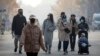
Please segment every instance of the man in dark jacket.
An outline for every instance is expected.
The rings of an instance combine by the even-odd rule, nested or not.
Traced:
[[[21,37],[22,30],[24,26],[25,24],[26,26],[26,19],[24,15],[23,17],[23,9],[19,9],[18,12],[19,13],[15,16],[14,16],[12,24],[12,34],[14,38],[15,36],[14,43],[15,47],[14,52],[17,52],[18,44],[19,39],[20,41],[20,35]],[[21,55],[22,51],[21,53],[22,48],[19,44],[19,52]]]
[[[70,43],[71,51],[75,51],[75,47],[76,43],[75,45],[76,41],[77,29],[78,27],[76,19],[76,15],[74,14],[72,14],[70,20],[71,30],[70,39]]]

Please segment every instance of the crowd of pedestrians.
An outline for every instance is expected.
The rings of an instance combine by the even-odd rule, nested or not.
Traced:
[[[18,48],[18,45],[19,47],[19,53],[22,54],[22,48],[24,45],[24,49],[25,51],[27,56],[38,56],[38,54],[41,47],[43,50],[44,51],[48,54],[51,54],[52,52],[52,45],[53,37],[53,33],[57,28],[58,32],[58,40],[59,38],[58,45],[58,51],[60,51],[62,46],[61,46],[63,42],[63,49],[64,55],[67,55],[68,53],[68,47],[70,43],[70,49],[71,51],[75,51],[76,39],[77,34],[79,38],[77,39],[79,39],[78,43],[79,49],[78,54],[82,54],[85,53],[89,54],[89,50],[88,46],[89,48],[88,33],[89,27],[84,16],[83,15],[80,19],[80,23],[78,24],[76,19],[76,15],[75,14],[71,14],[70,19],[69,17],[69,21],[66,14],[64,13],[66,12],[61,12],[61,13],[58,20],[57,24],[55,24],[54,19],[54,17],[52,13],[50,13],[47,15],[47,19],[45,19],[42,26],[42,31],[40,28],[36,23],[37,23],[38,19],[37,20],[35,15],[30,15],[29,20],[29,22],[27,22],[25,16],[23,14],[23,9],[19,9],[18,12],[19,13],[15,16],[14,16],[12,24],[12,35],[14,38],[14,46],[15,44],[14,52],[17,52]],[[43,38],[42,39],[42,34],[45,37]],[[18,44],[19,41],[19,45]]]

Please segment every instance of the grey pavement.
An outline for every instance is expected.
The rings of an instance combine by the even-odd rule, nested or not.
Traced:
[[[40,51],[38,56],[100,56],[100,32],[99,31],[91,32],[93,31],[89,32],[89,41],[92,46],[89,48],[90,54],[88,55],[79,55],[77,54],[78,50],[77,41],[76,44],[75,52],[71,52],[70,49],[70,44],[68,50],[68,55],[63,55],[63,51],[61,50],[59,53],[57,50],[58,38],[57,31],[55,31],[54,34],[53,45],[52,49],[52,53],[51,54],[47,54],[41,50],[42,51]],[[0,56],[26,56],[24,51],[23,49],[23,54],[19,54],[18,52],[16,53],[13,52],[14,50],[13,51],[14,47],[13,42],[14,38],[13,40],[12,37],[10,33],[11,32],[6,32],[4,33],[6,34],[1,36],[0,34]],[[78,38],[77,39],[78,41]]]

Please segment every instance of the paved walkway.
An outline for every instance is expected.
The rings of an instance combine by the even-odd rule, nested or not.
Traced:
[[[91,45],[92,45],[92,47],[90,47],[90,55],[79,55],[77,54],[78,48],[77,45],[76,45],[76,49],[75,52],[72,52],[70,51],[70,48],[68,48],[68,51],[69,52],[68,55],[65,55],[65,56],[100,56],[100,32],[97,32],[97,31],[96,32],[89,32],[89,40]],[[15,53],[13,52],[14,46],[13,46],[13,40],[11,34],[9,32],[6,32],[4,36],[0,36],[0,56],[25,56],[25,52],[23,51],[23,54],[20,55],[21,54]],[[58,44],[57,31],[55,31],[55,33],[54,33],[54,40],[53,40],[52,54],[51,55],[49,55],[45,53],[42,50],[40,51],[39,56],[64,56],[63,54],[63,51],[62,50],[59,52],[57,51],[57,44]],[[77,41],[76,44],[77,44]],[[69,46],[70,47],[70,46]]]

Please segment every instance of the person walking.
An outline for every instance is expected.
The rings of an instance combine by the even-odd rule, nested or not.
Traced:
[[[53,14],[50,13],[48,16],[48,17],[45,21],[44,19],[43,28],[43,33],[45,41],[45,44],[47,51],[48,54],[51,54],[52,43],[53,37],[53,33],[56,28],[54,22],[53,18]]]
[[[82,34],[83,33],[84,33],[86,38],[87,38],[88,42],[88,47],[91,47],[91,44],[89,43],[88,36],[89,26],[86,22],[86,19],[83,15],[80,19],[80,23],[78,25],[78,34],[79,40]],[[88,50],[87,52],[89,55],[89,49],[86,50]]]
[[[17,52],[18,46],[18,42],[20,39],[23,27],[25,26],[27,22],[26,23],[26,19],[24,15],[23,14],[23,9],[19,9],[18,12],[19,13],[15,16],[14,17],[12,23],[12,36],[15,37],[14,41],[14,45],[15,47],[14,52]],[[22,48],[19,44],[19,52],[21,55],[22,51],[21,53],[22,49]]]
[[[76,37],[78,30],[78,25],[76,21],[76,17],[75,19],[76,16],[73,14],[72,13],[70,20],[71,33],[70,36],[70,43],[71,51],[75,51],[75,49]]]
[[[67,18],[65,14],[65,12],[61,12],[61,14],[60,18],[57,23],[58,31],[59,32],[60,32],[59,25],[60,22],[59,22],[62,18],[63,20],[63,21],[67,22]],[[61,42],[59,38],[58,46],[58,51],[62,50],[61,49],[62,42]],[[58,36],[59,37],[59,33]]]
[[[86,24],[86,20],[84,16],[83,15],[80,19],[80,24],[78,24],[78,30],[79,28],[78,36],[81,37],[81,34],[84,33],[85,33],[87,39],[88,39],[88,35],[89,27],[87,23]]]
[[[29,19],[30,21],[31,22],[27,24],[23,29],[21,37],[20,44],[22,47],[24,44],[24,49],[26,53],[27,56],[38,56],[38,55],[40,48],[40,46],[43,50],[44,51],[46,52],[46,49],[43,42],[42,33],[39,27],[37,26],[39,25],[35,25],[36,21],[35,17],[33,16],[35,15],[31,15]]]
[[[64,55],[68,54],[67,48],[68,50],[69,41],[70,29],[69,27],[70,25],[65,18],[62,17],[65,13],[66,12],[62,12],[61,15],[61,18],[59,19],[58,20],[58,24],[57,22],[58,28],[58,32],[59,42],[63,42],[63,47]],[[58,44],[58,47],[60,47],[59,50],[61,47],[62,46]]]

